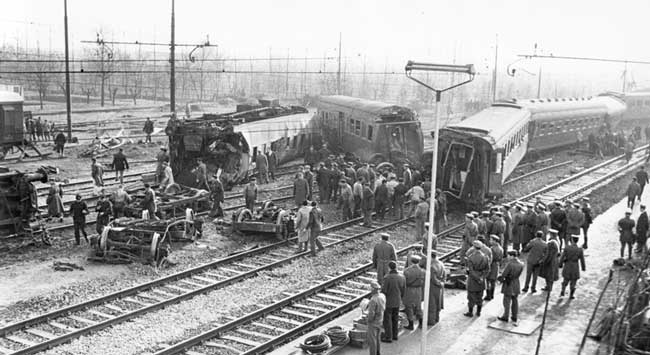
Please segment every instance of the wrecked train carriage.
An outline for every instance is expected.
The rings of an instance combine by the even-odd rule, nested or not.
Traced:
[[[305,149],[319,137],[312,112],[302,109],[300,114],[295,110],[279,111],[282,116],[253,119],[239,115],[233,118],[230,114],[216,115],[205,115],[201,119],[185,120],[170,120],[166,131],[169,138],[170,159],[176,182],[188,186],[197,186],[196,175],[192,172],[197,165],[196,158],[202,158],[208,167],[208,175],[211,176],[221,169],[220,177],[226,189],[245,181],[253,173],[256,154],[266,152],[270,149],[274,149],[280,164],[302,155]]]

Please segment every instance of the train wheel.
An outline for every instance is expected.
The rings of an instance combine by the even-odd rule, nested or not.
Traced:
[[[252,214],[250,210],[245,208],[238,213],[237,220],[237,222],[241,223],[247,220],[252,220]]]

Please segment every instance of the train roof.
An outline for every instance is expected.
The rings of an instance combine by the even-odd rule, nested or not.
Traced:
[[[313,118],[315,112],[308,112],[288,115],[245,123],[234,126],[234,131],[242,134],[251,147],[261,144],[269,144],[284,137],[292,137],[302,133],[305,133],[311,129],[315,129]]]
[[[405,111],[411,112],[410,113],[415,120],[415,112],[408,107],[377,101],[341,95],[332,95],[328,96],[321,96],[319,99],[319,103],[330,105],[343,107],[351,110],[360,111],[381,117],[382,116],[387,116],[399,114]]]
[[[444,129],[471,134],[484,139],[493,145],[501,143],[503,137],[507,137],[509,132],[521,123],[527,121],[530,117],[530,112],[516,105],[494,103],[496,104],[475,114],[458,123],[446,126]]]
[[[0,91],[0,103],[22,103],[24,100],[22,96],[16,93],[7,91]]]

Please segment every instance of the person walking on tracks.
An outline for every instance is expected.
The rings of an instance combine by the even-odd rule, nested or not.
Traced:
[[[311,209],[312,209],[307,200],[303,200],[300,207],[297,212],[295,224],[298,237],[298,248],[297,253],[301,253],[307,250],[307,244],[310,238],[309,234],[310,232],[309,226]]]
[[[648,174],[645,170],[645,166],[643,164],[637,172],[636,172],[635,176],[640,187],[640,191],[638,195],[639,202],[641,199],[641,197],[644,191],[645,185],[649,183],[650,182]]]
[[[626,189],[627,203],[627,207],[633,210],[635,201],[640,194],[641,192],[641,188],[639,183],[638,182],[636,177],[632,177],[632,181],[628,186],[627,191]]]
[[[88,244],[87,232],[86,234],[85,228],[86,222],[85,218],[88,213],[88,208],[86,202],[81,200],[81,194],[76,194],[75,199],[70,206],[70,214],[72,215],[74,228],[74,233],[76,245],[80,245],[80,234],[83,234],[84,239]]]
[[[99,164],[96,159],[97,158],[92,158],[91,161],[92,161],[91,166],[91,175],[93,180],[95,184],[95,186],[100,187],[104,186],[103,177],[103,167],[100,162]]]
[[[63,194],[62,188],[59,184],[52,180],[48,193],[46,201],[48,208],[48,222],[53,218],[59,218],[59,222],[63,222],[63,217],[64,207],[62,202],[62,198]]]
[[[369,355],[380,355],[380,335],[383,324],[384,313],[386,306],[386,299],[383,293],[380,292],[382,286],[378,283],[373,281],[371,284],[371,297],[367,307],[367,326],[366,339],[369,349]]]
[[[628,258],[631,259],[632,257],[632,246],[634,242],[634,235],[633,230],[635,226],[635,220],[631,219],[632,211],[629,207],[625,213],[625,217],[618,221],[618,229],[620,233],[619,241],[621,245],[620,252],[620,257],[624,258],[625,247],[627,246],[628,252]]]
[[[311,209],[309,215],[308,230],[309,228],[309,241],[311,256],[316,256],[316,247],[318,247],[318,251],[325,250],[321,242],[318,237],[322,229],[322,224],[324,221],[323,215],[321,209],[317,205],[317,201],[311,201]]]
[[[258,192],[258,188],[256,184],[256,180],[254,176],[250,180],[249,184],[244,187],[243,192],[243,196],[245,201],[245,205],[247,209],[249,209],[253,214]]]
[[[397,341],[398,337],[399,310],[402,303],[402,298],[404,297],[406,285],[404,276],[400,275],[397,271],[397,265],[395,261],[390,261],[388,264],[389,273],[385,275],[382,287],[382,292],[386,298],[386,306],[383,319],[383,323],[384,333],[380,341],[390,343],[394,340]]]
[[[639,253],[647,251],[647,246],[646,246],[648,230],[650,229],[649,219],[646,211],[646,207],[644,204],[640,204],[640,210],[641,212],[637,220],[636,225],[636,242],[637,246],[636,251]]]
[[[486,278],[487,282],[486,295],[484,298],[485,301],[489,301],[493,299],[500,265],[504,257],[503,253],[503,249],[500,245],[500,237],[494,234],[490,236],[490,246],[492,257],[490,268],[489,272]]]
[[[566,247],[561,256],[559,266],[563,268],[562,273],[563,279],[560,297],[564,297],[566,286],[570,284],[570,299],[574,299],[574,297],[577,282],[580,277],[580,266],[583,272],[586,270],[584,255],[583,250],[577,246],[579,235],[572,235],[570,244]]]
[[[470,317],[474,316],[474,305],[477,309],[476,314],[477,317],[481,315],[483,296],[483,292],[485,289],[485,277],[489,274],[490,265],[488,258],[481,250],[482,243],[476,239],[473,245],[476,250],[468,252],[467,261],[467,273],[468,273],[466,289],[467,289],[468,311],[463,316]]]
[[[508,252],[507,264],[500,276],[498,277],[498,281],[502,283],[501,293],[503,294],[503,300],[504,314],[496,319],[507,323],[510,317],[516,327],[518,323],[518,298],[520,291],[520,286],[519,279],[524,267],[523,263],[517,258],[519,252],[515,250],[512,250]]]
[[[54,140],[55,146],[54,150],[59,154],[59,158],[65,157],[64,156],[64,149],[67,139],[65,135],[62,131],[59,131],[56,136]]]
[[[123,179],[124,171],[129,169],[129,165],[126,157],[123,152],[121,147],[118,152],[113,156],[113,160],[112,165],[115,170],[115,178],[116,182],[119,178],[120,183],[123,183]]]
[[[560,249],[560,245],[558,241],[558,231],[554,229],[549,229],[549,241],[546,243],[547,247],[546,254],[539,271],[540,277],[545,278],[545,287],[541,289],[548,292],[552,291],[553,283],[559,279],[559,262],[558,257]]]
[[[222,184],[218,175],[215,174],[211,180],[210,187],[210,197],[212,205],[211,210],[209,216],[214,217],[223,216],[223,211],[221,205],[225,200],[224,195],[224,189]]]
[[[373,249],[372,260],[373,266],[377,272],[377,279],[380,284],[382,284],[384,279],[385,274],[388,272],[388,262],[397,260],[395,248],[393,244],[389,242],[390,235],[386,233],[382,233],[380,242],[375,245]]]
[[[405,280],[405,292],[402,300],[405,308],[405,312],[409,323],[404,328],[408,330],[413,330],[416,319],[422,325],[423,312],[421,308],[422,298],[426,275],[424,270],[418,265],[421,259],[418,255],[414,254],[410,256],[410,265],[405,268],[403,272]]]
[[[529,287],[532,275],[532,280],[531,293],[536,293],[536,287],[537,279],[539,275],[539,271],[546,257],[547,249],[546,242],[543,240],[544,236],[543,232],[537,231],[535,237],[522,251],[529,253],[526,262],[526,277],[524,287],[522,293],[528,292]]]
[[[154,129],[154,124],[151,120],[150,117],[147,117],[143,128],[143,132],[146,134],[145,143],[152,143],[151,134],[153,133]]]

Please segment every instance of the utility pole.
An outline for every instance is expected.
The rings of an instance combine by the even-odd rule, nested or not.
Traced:
[[[542,74],[542,68],[540,64],[540,66],[538,76],[538,83],[537,94],[537,98],[539,99],[541,94],[541,90]]]
[[[342,38],[342,34],[341,32],[339,38],[338,57],[338,62],[337,81],[337,95],[340,95],[341,87],[341,56]]]
[[[288,47],[287,52],[286,66],[285,85],[285,97],[288,98],[289,96],[289,62],[290,58],[289,57],[290,53],[290,49]]]
[[[253,94],[253,73],[252,75],[253,69],[253,60],[251,56],[249,66],[250,64],[250,72],[249,77],[250,81],[249,86],[249,96],[252,96]]]
[[[492,102],[496,102],[497,79],[498,58],[498,34],[496,35],[495,48],[495,54],[494,65],[492,81]]]
[[[625,62],[625,65],[623,73],[623,80],[622,93],[624,94],[626,92],[626,88],[627,70],[627,62]]]
[[[65,71],[66,93],[66,113],[68,129],[68,141],[72,141],[71,113],[71,95],[70,84],[69,61],[69,56],[68,33],[68,28],[67,5],[67,0],[64,0],[64,20],[65,54]]]
[[[170,111],[175,118],[175,108],[176,104],[175,91],[175,0],[172,0],[171,19],[171,35],[170,58]]]

